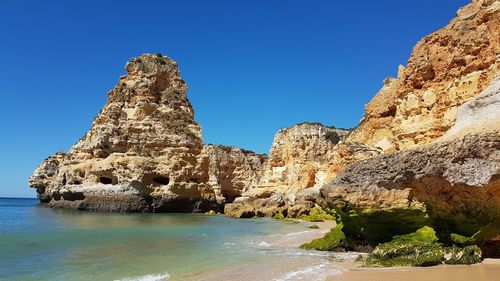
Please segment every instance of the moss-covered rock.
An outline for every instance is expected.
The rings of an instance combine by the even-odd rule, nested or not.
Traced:
[[[335,214],[336,216],[335,210],[326,208],[327,209],[324,209],[320,206],[316,204],[315,205],[309,212],[309,214],[299,216],[299,220],[300,219],[311,222],[321,222],[327,220],[335,220]]]
[[[277,214],[272,218],[277,220],[281,220],[285,219],[285,217],[282,213],[279,213]]]
[[[326,233],[324,237],[322,238],[315,239],[309,243],[302,244],[300,247],[302,249],[311,250],[326,251],[343,250],[345,246],[346,237],[343,231],[343,224],[339,223],[336,227],[332,228],[330,232]]]
[[[390,242],[394,236],[413,232],[424,226],[429,225],[430,221],[426,213],[421,210],[403,209],[380,210],[362,209],[352,209],[346,207],[336,210],[344,225],[343,231],[349,239],[350,244],[368,245],[374,247],[381,243]]]
[[[403,235],[395,236],[392,241],[378,245],[372,252],[367,259],[366,263],[370,265],[393,266],[429,266],[438,264],[443,261],[444,253],[444,249],[438,241],[435,231],[431,227],[425,226],[412,233]]]
[[[473,264],[481,262],[481,257],[482,253],[479,247],[475,245],[470,245],[472,246],[467,246],[462,248],[455,246],[445,248],[444,261],[445,264]]]
[[[475,234],[471,237],[475,240],[474,241],[482,250],[483,256],[486,257],[496,258],[500,258],[500,220],[498,220],[494,223],[492,223],[482,228]]]
[[[277,213],[279,214],[274,215],[272,218],[276,220],[279,220],[285,222],[295,223],[299,223],[300,222],[295,219],[287,218],[281,213]]]
[[[463,246],[461,247],[466,246],[474,244],[475,239],[473,237],[469,237],[454,233],[453,232],[450,236],[451,240],[452,241],[454,245]]]

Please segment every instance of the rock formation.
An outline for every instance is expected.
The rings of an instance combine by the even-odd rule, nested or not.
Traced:
[[[366,107],[366,112],[359,125],[347,134],[343,134],[340,142],[332,148],[310,133],[305,133],[302,127],[293,127],[277,134],[270,157],[258,186],[246,195],[251,199],[268,197],[272,194],[285,194],[311,187],[307,194],[320,196],[313,201],[322,201],[317,188],[333,179],[351,163],[385,153],[405,150],[426,145],[440,138],[454,125],[448,134],[455,134],[460,122],[455,125],[456,118],[470,120],[462,122],[478,122],[483,119],[487,119],[496,124],[500,123],[493,117],[498,115],[497,103],[489,101],[495,98],[486,93],[480,98],[456,114],[460,106],[475,98],[490,84],[499,71],[500,47],[500,19],[499,15],[500,5],[498,1],[484,0],[477,0],[459,10],[456,17],[445,27],[427,36],[417,43],[409,59],[406,67],[400,66],[397,78],[387,78],[382,88]],[[488,110],[483,110],[484,116],[480,117],[475,109],[485,103],[492,103]],[[297,138],[294,134],[302,134],[309,142]],[[318,155],[308,152],[307,147],[313,152],[317,151]],[[468,126],[477,131],[479,126]],[[243,202],[248,202],[249,198],[242,198]],[[235,208],[229,205],[228,210]],[[491,129],[491,124],[485,126]]]
[[[194,119],[194,112],[186,96],[187,85],[181,78],[177,64],[172,60],[161,55],[146,54],[132,60],[126,65],[127,75],[121,77],[117,85],[109,92],[107,103],[96,118],[87,134],[66,153],[58,153],[45,160],[35,171],[29,181],[31,186],[36,188],[40,199],[54,207],[64,207],[91,210],[142,212],[146,211],[163,212],[179,212],[202,211],[219,208],[215,196],[221,196],[220,189],[217,194],[208,181],[213,174],[224,192],[228,188],[228,197],[235,197],[254,174],[232,175],[234,169],[244,174],[246,168],[252,173],[252,163],[258,170],[260,158],[252,153],[251,159],[245,158],[249,153],[236,149],[230,151],[238,157],[228,161],[229,155],[209,162],[209,156],[221,156],[216,147],[208,147],[205,151],[200,127]],[[244,164],[248,166],[240,169],[239,164]],[[216,172],[214,167],[224,169]],[[248,175],[249,179],[242,179]]]
[[[303,123],[291,127],[279,130],[276,134],[270,152],[269,159],[262,169],[258,182],[244,191],[240,197],[230,204],[225,205],[225,211],[226,215],[238,217],[267,216],[273,216],[279,214],[295,217],[307,212],[314,204],[319,202],[319,188],[332,180],[349,163],[372,156],[380,154],[382,149],[371,148],[358,143],[345,143],[344,141],[350,130],[327,126],[317,123]]]
[[[279,130],[275,135],[269,155],[269,160],[266,164],[258,183],[250,188],[245,194],[246,196],[261,197],[268,197],[274,193],[285,194],[298,192],[306,188],[316,187],[320,187],[331,181],[333,177],[329,170],[328,164],[333,157],[336,145],[348,134],[348,130],[325,126],[318,123],[303,123],[290,127]]]
[[[247,188],[257,183],[261,171],[267,159],[267,155],[259,154],[236,147],[232,146],[212,145],[206,145],[205,150],[209,158],[209,184],[214,191],[219,203],[233,202],[236,197],[240,197]]]
[[[68,207],[88,210],[178,212],[218,210],[225,204],[225,215],[240,217],[267,216],[296,217],[307,213],[316,205],[336,207],[343,224],[342,230],[351,249],[369,249],[381,243],[390,241],[393,235],[410,233],[430,224],[434,228],[440,241],[450,239],[450,233],[473,237],[486,256],[500,256],[500,166],[499,66],[500,56],[500,2],[493,0],[475,0],[459,10],[456,17],[445,27],[427,36],[417,43],[405,67],[400,65],[397,78],[387,78],[382,88],[366,106],[366,111],[358,126],[351,131],[307,123],[280,130],[276,135],[268,158],[233,147],[203,145],[200,127],[194,119],[193,110],[186,96],[187,88],[174,61],[162,56],[144,55],[129,62],[126,67],[127,73],[110,93],[108,101],[88,132],[68,153],[56,153],[41,164],[30,179],[30,185],[36,188],[41,200],[55,207]]]
[[[497,227],[496,231],[477,241],[481,246],[485,256],[500,256],[500,121],[498,113],[500,109],[500,80],[498,76],[493,80],[491,85],[475,98],[461,106],[458,111],[456,123],[445,137],[435,143],[404,151],[378,156],[352,164],[331,183],[320,190],[330,205],[351,210],[391,213],[401,213],[397,216],[400,221],[408,214],[420,214],[420,224],[432,225],[442,235],[447,235],[451,232],[466,236],[481,235],[485,228]],[[399,222],[391,221],[386,223],[394,224]]]
[[[417,43],[405,67],[400,65],[397,78],[386,78],[383,87],[366,107],[366,112],[358,127],[350,134],[349,141],[362,143],[371,147],[379,147],[388,152],[406,149],[429,143],[442,136],[454,124],[457,108],[483,91],[498,71],[498,64],[500,49],[500,38],[499,34],[500,24],[499,10],[500,2],[493,0],[476,0],[459,10],[456,18],[443,28],[425,37]]]

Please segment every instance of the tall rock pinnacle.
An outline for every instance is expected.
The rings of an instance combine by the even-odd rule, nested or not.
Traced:
[[[200,127],[194,119],[194,112],[186,95],[187,85],[182,79],[177,65],[174,61],[161,55],[145,54],[131,60],[126,66],[127,73],[109,93],[107,102],[84,137],[66,153],[59,153],[50,157],[41,164],[30,179],[30,185],[36,188],[41,200],[56,206],[95,210],[124,211],[200,211],[212,208],[215,197],[213,190],[207,185],[208,177],[208,158],[203,151],[203,141]]]

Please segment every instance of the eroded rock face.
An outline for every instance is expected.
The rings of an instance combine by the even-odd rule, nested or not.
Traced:
[[[194,112],[186,96],[187,86],[181,77],[177,64],[169,58],[159,55],[145,54],[130,61],[126,66],[127,73],[109,93],[107,103],[96,118],[86,135],[66,153],[58,153],[44,161],[36,170],[29,181],[31,186],[36,188],[41,200],[55,206],[94,210],[117,211],[201,211],[216,208],[215,193],[208,183],[208,156],[203,150],[203,141],[200,127],[194,119]]]
[[[443,137],[444,140],[454,138],[475,132],[500,130],[500,74],[494,78],[489,86],[480,94],[471,100],[462,105],[457,112],[456,121],[454,125]]]
[[[284,195],[290,193],[295,193],[307,188],[318,187],[332,180],[333,176],[328,165],[332,159],[338,144],[348,134],[348,130],[325,126],[318,123],[303,123],[288,128],[282,129],[276,133],[270,152],[268,161],[263,170],[262,175],[258,183],[250,188],[244,195],[254,197],[267,197],[275,193]]]
[[[269,159],[258,185],[252,188],[244,195],[250,198],[248,205],[252,198],[267,198],[273,194],[290,195],[306,188],[317,188],[331,181],[350,164],[382,154],[415,148],[431,143],[440,138],[455,124],[449,135],[462,130],[460,123],[477,123],[484,119],[495,120],[498,112],[496,96],[486,94],[459,112],[458,117],[456,113],[460,106],[472,100],[490,85],[499,71],[500,47],[500,5],[498,1],[484,0],[477,0],[459,10],[456,17],[448,25],[424,38],[415,46],[406,67],[400,66],[397,78],[387,78],[382,88],[366,107],[366,112],[359,125],[349,133],[342,134],[341,141],[334,145],[327,143],[317,124],[299,125],[280,131],[276,136]],[[387,200],[400,201],[405,195],[391,191],[385,195]],[[478,112],[476,108],[489,103],[489,110],[482,110],[485,116],[477,116]],[[473,128],[477,132],[478,125]],[[492,124],[484,125],[491,128]]]
[[[359,208],[382,209],[398,209],[413,208],[425,210],[427,206],[431,206],[433,211],[439,211],[445,213],[468,213],[473,211],[491,213],[493,216],[493,211],[500,213],[500,182],[498,178],[500,174],[500,131],[486,133],[470,134],[460,138],[429,145],[406,151],[378,156],[352,164],[330,184],[323,187],[321,191],[328,201],[335,204],[344,204],[348,202],[351,206]]]
[[[225,206],[225,214],[229,216],[241,217],[256,216],[273,216],[277,214],[282,214],[289,217],[297,217],[308,212],[317,203],[325,203],[318,189],[329,182],[350,163],[380,154],[382,150],[378,148],[374,148],[358,143],[345,142],[350,130],[326,126],[318,123],[302,123],[289,128],[281,129],[275,136],[268,160],[263,167],[257,183],[252,185],[242,193],[243,197]]]
[[[457,16],[445,27],[427,36],[417,43],[405,67],[400,66],[397,78],[386,78],[383,87],[366,107],[366,112],[360,124],[351,134],[348,141],[362,143],[370,147],[379,147],[388,152],[407,149],[432,142],[443,135],[455,122],[456,111],[461,105],[475,97],[488,86],[499,69],[500,39],[499,33],[500,27],[500,5],[498,1],[490,0],[477,0],[457,11]]]
[[[495,111],[500,91],[498,79],[494,79],[489,87],[474,99],[466,103],[459,108],[457,116],[458,121],[447,136],[437,142],[412,149],[378,156],[352,164],[331,183],[320,190],[329,205],[356,210],[361,214],[390,213],[397,219],[393,224],[403,220],[409,213],[415,218],[409,219],[417,224],[433,225],[440,235],[447,237],[452,232],[467,236],[482,237],[476,241],[481,247],[485,256],[500,257],[500,249],[498,241],[500,237],[500,142],[499,118]]]
[[[206,145],[205,150],[209,158],[209,183],[215,193],[219,203],[224,203],[233,202],[236,197],[240,197],[247,188],[256,184],[258,180],[263,167],[267,160],[267,155],[259,154],[233,146],[211,145]]]

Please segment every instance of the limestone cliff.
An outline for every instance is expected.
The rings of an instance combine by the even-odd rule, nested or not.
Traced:
[[[456,17],[445,27],[425,37],[416,44],[406,66],[399,66],[398,77],[386,79],[383,87],[366,106],[366,112],[359,125],[349,137],[349,141],[362,143],[371,147],[379,147],[388,152],[410,148],[429,143],[443,135],[454,124],[457,108],[485,89],[499,69],[500,39],[500,2],[493,0],[474,0],[472,3],[460,9]]]
[[[319,187],[331,181],[333,177],[330,171],[328,164],[333,157],[335,149],[338,143],[346,136],[349,131],[332,127],[324,126],[318,123],[303,123],[291,127],[282,129],[277,132],[275,136],[270,150],[269,159],[264,168],[261,177],[256,185],[252,186],[245,194],[246,196],[263,197],[267,197],[274,193],[286,194],[289,193],[295,193],[306,188],[315,187]]]
[[[266,216],[273,216],[279,213],[292,217],[306,213],[316,203],[320,203],[319,188],[328,183],[348,164],[363,159],[380,154],[383,150],[366,146],[359,143],[344,142],[350,130],[326,126],[316,123],[304,123],[279,130],[275,136],[270,152],[269,159],[263,167],[257,182],[244,191],[240,197],[230,204],[225,205],[225,215],[239,217]]]
[[[415,46],[406,66],[399,66],[398,78],[389,78],[384,81],[384,86],[366,106],[366,112],[358,126],[347,134],[343,134],[340,142],[334,146],[320,140],[322,135],[306,132],[299,126],[278,133],[273,144],[269,160],[257,187],[244,194],[248,197],[237,201],[243,206],[230,205],[226,206],[227,214],[242,215],[241,209],[250,213],[252,198],[260,198],[253,209],[258,213],[262,205],[262,200],[267,197],[269,202],[278,202],[270,199],[272,194],[299,193],[292,196],[303,198],[300,191],[307,187],[308,201],[324,201],[317,188],[332,180],[350,164],[379,154],[405,150],[429,144],[443,136],[455,123],[456,118],[472,121],[498,115],[496,103],[492,103],[482,116],[478,116],[478,112],[475,108],[495,98],[485,93],[481,99],[478,95],[491,83],[499,71],[500,47],[500,5],[498,1],[486,0],[476,0],[456,12],[458,16],[446,26],[424,38]],[[295,200],[284,200],[278,205],[281,212],[294,204]],[[460,111],[457,118],[457,110],[464,104],[477,97],[476,101]],[[456,129],[462,131],[458,122],[448,135],[455,134]],[[271,213],[268,203],[262,213]],[[305,140],[295,136],[293,132],[303,135]],[[485,124],[485,128],[493,128],[494,124]],[[493,117],[490,122],[498,124]]]
[[[476,241],[481,246],[485,256],[500,257],[500,119],[498,113],[500,109],[500,80],[498,76],[482,93],[472,100],[462,105],[458,110],[456,123],[445,137],[432,144],[420,146],[416,148],[375,157],[352,164],[331,183],[320,190],[327,203],[336,207],[373,212],[386,212],[398,213],[399,223],[404,223],[406,214],[413,212],[421,213],[421,222],[435,227],[439,233],[453,232],[468,236],[481,237],[484,232],[489,233]]]
[[[232,202],[236,197],[240,197],[247,188],[257,183],[262,169],[267,160],[267,155],[259,154],[233,146],[211,145],[206,145],[205,150],[209,158],[209,184],[216,194],[217,200],[220,203]]]
[[[145,54],[130,61],[126,66],[127,74],[121,77],[118,83],[108,94],[108,101],[95,120],[86,135],[66,153],[60,153],[50,157],[38,167],[29,181],[31,186],[36,188],[41,200],[55,207],[66,207],[93,210],[120,211],[176,211],[207,210],[215,207],[215,193],[208,184],[208,156],[203,150],[203,141],[200,127],[194,119],[194,112],[186,96],[187,86],[181,77],[177,64],[169,58],[159,55]]]

